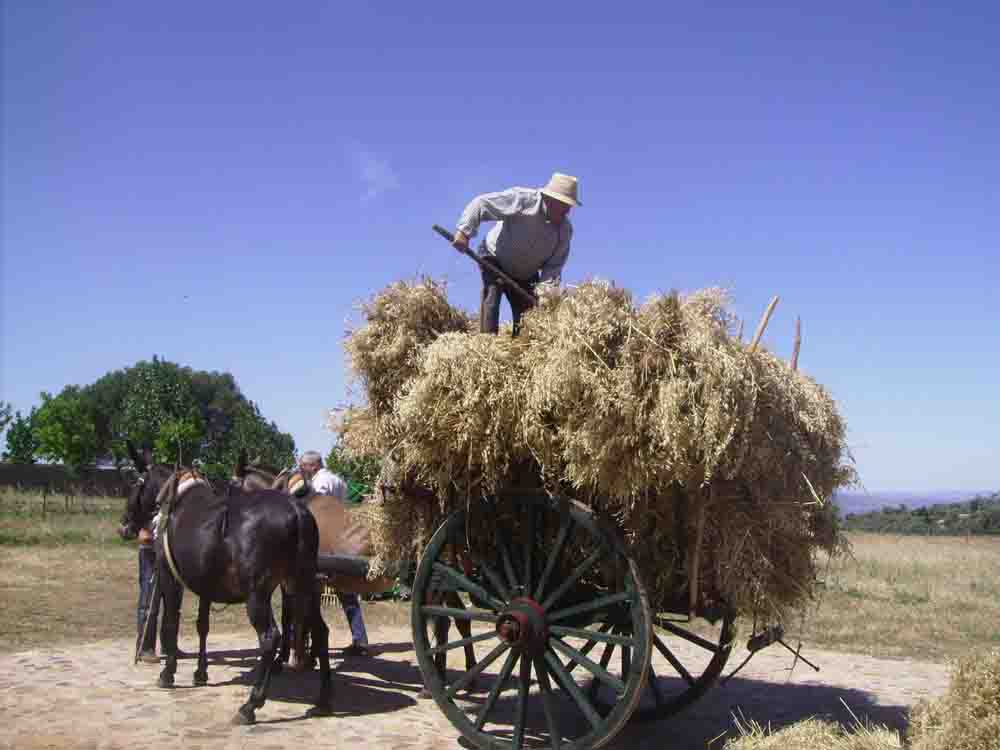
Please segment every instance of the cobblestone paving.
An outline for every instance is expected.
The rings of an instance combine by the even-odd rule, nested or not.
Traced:
[[[307,713],[318,690],[318,674],[281,674],[274,680],[267,704],[257,712],[256,726],[232,726],[231,719],[250,691],[245,679],[256,658],[252,634],[210,634],[209,686],[191,687],[194,659],[181,659],[174,691],[155,687],[158,668],[132,664],[131,642],[109,641],[44,651],[38,650],[0,656],[0,747],[21,750],[77,748],[92,750],[134,750],[147,747],[272,749],[295,747],[400,750],[469,747],[432,701],[417,698],[421,680],[406,628],[370,630],[371,641],[382,649],[374,658],[334,659],[335,715],[311,718]],[[792,656],[776,646],[759,653],[741,673],[671,720],[628,726],[608,748],[700,750],[721,748],[724,733],[733,729],[733,713],[776,727],[811,716],[826,716],[851,724],[852,715],[897,728],[904,725],[907,708],[920,698],[938,695],[947,687],[948,669],[941,665],[809,650],[808,657],[823,668],[818,674],[801,663],[789,677]],[[730,670],[746,653],[737,648],[730,661]],[[193,652],[196,643],[182,638],[181,648]],[[659,675],[670,673],[666,663],[655,662]]]

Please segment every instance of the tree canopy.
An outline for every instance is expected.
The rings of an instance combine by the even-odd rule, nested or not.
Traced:
[[[367,495],[371,493],[381,469],[381,463],[378,457],[370,456],[357,457],[351,454],[338,445],[334,445],[325,460],[326,468],[343,478],[348,485],[348,499],[353,502],[359,502]]]
[[[3,460],[13,463],[31,464],[35,462],[36,451],[39,447],[32,426],[37,409],[33,408],[29,416],[22,416],[20,411],[16,412],[7,432],[6,439],[7,449],[3,454]]]
[[[258,405],[245,397],[231,373],[198,371],[155,357],[150,361],[140,361],[133,366],[109,372],[89,386],[68,385],[57,395],[41,394],[42,405],[26,419],[17,414],[8,430],[6,460],[26,462],[38,457],[77,468],[103,459],[120,463],[127,458],[126,441],[152,448],[156,461],[199,465],[212,478],[229,476],[241,448],[275,466],[287,466],[295,460],[295,439],[264,417]]]

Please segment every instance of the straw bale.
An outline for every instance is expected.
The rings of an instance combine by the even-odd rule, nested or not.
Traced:
[[[415,372],[420,350],[442,333],[470,330],[471,317],[448,303],[445,284],[425,277],[412,281],[397,281],[359,306],[365,324],[348,331],[345,345],[351,369],[363,384],[368,401],[376,415],[391,410],[392,402],[404,383]]]
[[[393,573],[399,563],[416,560],[433,532],[445,517],[445,511],[437,501],[423,492],[408,479],[399,464],[386,458],[368,500],[359,507],[358,512],[371,532],[372,556],[369,561],[369,580]]]
[[[777,730],[766,729],[753,720],[736,720],[740,736],[727,742],[722,750],[900,750],[902,743],[897,733],[883,726],[867,726],[860,723],[848,730],[836,723],[814,718],[810,718]]]
[[[425,348],[419,362],[417,376],[409,381],[395,404],[396,422],[401,435],[398,450],[403,470],[444,496],[452,486],[460,484],[469,490],[472,476],[478,478],[483,491],[497,492],[514,464],[524,461],[529,456],[519,433],[524,398],[520,386],[526,375],[518,341],[504,336],[450,333],[441,336]]]
[[[644,455],[638,449],[636,425],[630,423],[627,399],[615,371],[635,313],[627,291],[596,280],[563,293],[553,292],[543,297],[538,309],[525,316],[524,335],[527,344],[522,355],[526,377],[522,384],[525,395],[523,416],[525,441],[549,482],[566,482],[575,489],[578,496],[593,498],[600,493],[622,498],[636,494],[644,483],[635,479],[645,471]]]
[[[521,337],[468,335],[468,317],[449,308],[441,287],[393,285],[364,309],[370,320],[351,334],[352,362],[368,390],[368,405],[345,412],[339,426],[345,443],[361,452],[393,457],[407,477],[437,493],[436,517],[482,494],[499,493],[526,464],[539,485],[588,504],[618,521],[655,603],[664,603],[688,586],[702,607],[724,600],[741,611],[764,611],[779,618],[784,609],[805,603],[814,592],[816,550],[836,551],[840,541],[835,512],[822,501],[854,477],[846,458],[845,429],[832,398],[820,385],[764,349],[751,351],[734,336],[727,292],[712,288],[682,298],[676,294],[656,295],[637,308],[628,291],[603,281],[591,281],[571,289],[547,288],[539,294],[539,304],[524,316]],[[396,540],[388,531],[377,554],[389,560],[413,535]],[[387,524],[393,525],[394,504],[383,504]],[[377,369],[396,367],[390,375]]]
[[[910,716],[909,739],[912,750],[997,750],[1000,746],[1000,648],[970,653],[956,664],[947,692],[941,698],[916,704]]]

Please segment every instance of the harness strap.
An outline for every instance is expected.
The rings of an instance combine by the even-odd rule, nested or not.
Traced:
[[[166,516],[163,520],[163,546],[165,557],[172,574],[179,583],[186,589],[194,591],[183,579],[180,574],[170,548],[169,539],[169,516],[172,512],[182,494],[192,487],[199,485],[208,485],[206,481],[197,475],[189,474],[179,484],[173,502],[169,508]]]
[[[190,586],[184,581],[179,572],[170,549],[169,540],[169,533],[167,528],[164,528],[163,539],[163,546],[165,557],[172,574],[175,578],[185,589],[192,590]]]

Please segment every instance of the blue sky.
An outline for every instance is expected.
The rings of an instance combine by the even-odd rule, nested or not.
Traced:
[[[718,4],[510,5],[317,3],[105,3],[5,2],[3,6],[3,197],[1,397],[28,411],[42,390],[56,391],[156,355],[200,369],[231,371],[246,394],[295,438],[300,450],[330,448],[323,413],[351,398],[341,341],[358,302],[395,279],[425,273],[448,279],[451,301],[470,309],[478,304],[478,277],[471,265],[429,230],[432,222],[453,226],[465,203],[477,193],[545,182],[555,169],[579,176],[584,206],[574,211],[575,239],[564,280],[610,277],[642,299],[654,291],[731,287],[736,311],[751,332],[773,294],[782,297],[764,341],[775,353],[790,355],[796,315],[804,321],[800,367],[828,387],[841,406],[862,480],[870,490],[1000,489],[1000,328],[991,302],[1000,281],[1000,5],[983,2],[948,8],[912,3],[840,3],[826,6]]]

